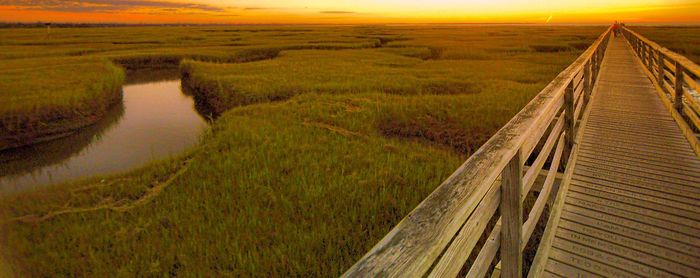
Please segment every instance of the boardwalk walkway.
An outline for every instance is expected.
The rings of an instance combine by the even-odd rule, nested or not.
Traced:
[[[345,273],[344,277],[468,277],[530,277],[700,277],[700,143],[697,138],[700,127],[700,104],[691,95],[700,90],[700,66],[626,28],[622,29],[624,36],[614,38],[610,27],[583,53],[548,85],[527,105],[353,266]],[[526,273],[522,268],[525,254],[531,254],[530,244],[538,244],[535,257]],[[522,203],[534,191],[538,191],[535,201],[526,208]],[[545,224],[544,233],[534,233],[536,226]]]
[[[545,260],[545,275],[558,277],[575,277],[598,276],[621,277],[651,276],[656,277],[673,276],[700,277],[700,161],[659,97],[654,86],[648,78],[633,51],[623,37],[611,39],[603,61],[597,86],[590,103],[590,113],[587,120],[583,122],[574,171],[559,219],[553,223],[554,238]]]

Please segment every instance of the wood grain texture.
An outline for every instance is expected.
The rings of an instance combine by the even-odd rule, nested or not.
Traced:
[[[522,204],[521,200],[522,192],[522,164],[520,160],[520,156],[516,154],[504,169],[502,174],[501,197],[500,211],[502,219],[501,236],[501,245],[500,252],[502,260],[502,266],[501,273],[503,277],[510,278],[522,277],[522,254],[520,250],[522,235]]]

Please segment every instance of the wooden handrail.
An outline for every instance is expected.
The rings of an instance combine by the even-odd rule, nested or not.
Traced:
[[[548,197],[560,159],[565,162],[569,155],[563,151],[575,144],[575,124],[584,108],[595,83],[611,32],[609,27],[589,48],[551,82],[526,106],[480,148],[354,265],[344,273],[343,277],[406,276],[453,276],[457,275],[499,206],[503,216],[490,233],[496,244],[489,241],[481,250],[470,277],[478,277],[486,273],[500,245],[502,255],[504,276],[520,276],[522,247],[527,241],[535,222],[529,218],[524,227],[518,211],[522,211],[522,203],[547,158],[553,155],[557,165],[551,166],[544,186],[536,204],[538,209],[531,211],[531,217],[539,219],[542,212],[539,208]],[[523,164],[531,155],[535,155],[534,163],[523,173]],[[543,142],[543,147],[536,153],[537,146]]]
[[[692,73],[696,76],[700,76],[700,66],[691,61],[686,57],[661,46],[655,42],[626,27],[622,27],[623,35],[629,40],[628,35],[632,35],[637,39],[642,42],[647,46],[651,46],[651,49],[660,51],[666,57],[673,61],[677,61],[683,65],[687,71]]]
[[[623,26],[622,32],[645,68],[651,80],[657,87],[663,102],[668,107],[672,107],[671,112],[677,122],[696,153],[700,157],[700,142],[697,135],[700,131],[700,104],[697,98],[692,95],[691,91],[697,93],[700,86],[700,67],[685,57],[665,48],[628,28]]]

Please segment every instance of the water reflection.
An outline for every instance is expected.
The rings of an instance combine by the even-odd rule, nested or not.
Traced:
[[[67,181],[96,175],[122,172],[144,164],[154,159],[170,156],[181,152],[197,143],[202,132],[207,124],[205,118],[196,112],[193,97],[183,94],[176,70],[168,69],[150,70],[146,72],[131,72],[123,89],[123,102],[112,108],[107,116],[97,124],[84,129],[66,138],[22,148],[0,152],[0,194],[52,183]]]

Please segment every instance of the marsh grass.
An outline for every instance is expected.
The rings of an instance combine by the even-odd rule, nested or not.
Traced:
[[[697,64],[700,64],[700,27],[694,26],[628,26],[628,27],[660,45],[686,57]]]
[[[64,59],[50,59],[45,58],[28,60],[0,60],[0,97],[3,101],[0,105],[0,150],[9,147],[22,145],[45,136],[54,136],[94,123],[104,115],[113,103],[121,98],[121,86],[124,80],[124,71],[105,59],[93,58],[69,62]]]
[[[142,66],[153,62],[130,57],[173,57],[179,59],[184,81],[196,96],[220,113],[202,144],[186,155],[159,162],[129,173],[48,187],[3,197],[0,201],[0,250],[14,250],[6,256],[28,276],[195,276],[336,276],[352,265],[487,139],[503,125],[582,51],[575,46],[559,52],[538,52],[530,46],[592,42],[605,27],[500,27],[408,26],[306,27],[204,27],[174,28],[164,32],[157,28],[108,29],[77,33],[62,29],[49,41],[54,53],[68,53],[77,49],[88,51],[87,57],[106,58]],[[5,34],[3,58],[17,60],[39,45],[17,46],[42,36],[31,31]],[[252,62],[225,60],[252,48],[280,50],[274,56]],[[225,57],[212,62],[197,57]],[[83,45],[88,37],[95,45]]]
[[[242,63],[275,58],[284,49],[349,49],[377,47],[381,42],[377,39],[344,38],[337,34],[315,30],[292,32],[292,36],[279,37],[283,34],[290,34],[289,30],[268,29],[249,29],[260,33],[252,32],[244,34],[216,33],[204,33],[204,28],[172,27],[165,34],[161,28],[146,27],[142,28],[97,28],[89,29],[59,28],[47,35],[43,30],[31,29],[0,30],[0,74],[0,95],[4,101],[0,103],[0,150],[68,135],[77,129],[93,123],[103,115],[106,109],[117,101],[120,94],[119,90],[124,78],[121,67],[129,71],[146,67],[177,66],[183,58],[218,63]]]
[[[31,247],[32,254],[18,259],[21,266],[35,261],[39,264],[25,270],[30,274],[50,273],[100,276],[115,273],[142,275],[180,270],[186,273],[209,273],[221,275],[284,275],[321,276],[340,272],[372,245],[366,238],[378,238],[426,195],[461,162],[461,157],[445,149],[376,135],[375,122],[382,102],[386,101],[382,95],[363,95],[357,98],[309,95],[282,104],[253,106],[226,114],[215,123],[212,136],[193,157],[188,170],[149,204],[124,212],[115,212],[107,209],[62,215],[40,222],[9,222],[3,228],[3,242],[9,242],[17,250]],[[36,215],[27,219],[40,218],[48,212],[69,208],[89,208],[114,203],[122,205],[138,200],[154,184],[167,178],[181,163],[177,159],[148,167],[124,177],[108,178],[106,186],[96,181],[19,195],[3,200],[0,211],[10,211],[17,215]],[[99,224],[99,230],[76,223],[86,218]],[[66,244],[65,240],[78,243],[61,252],[49,251]],[[30,205],[29,199],[42,200],[41,204]],[[50,229],[60,229],[62,233],[50,233]]]

